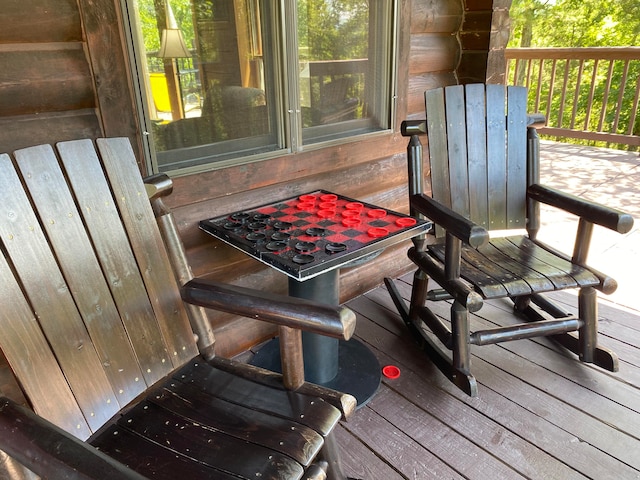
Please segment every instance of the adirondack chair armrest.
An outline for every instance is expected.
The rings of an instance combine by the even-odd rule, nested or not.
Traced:
[[[281,374],[259,367],[241,362],[231,359],[217,356],[207,361],[214,367],[260,384],[274,388],[282,388],[282,381]],[[346,420],[355,412],[357,405],[357,401],[352,395],[345,393],[320,385],[308,382],[305,382],[295,391],[302,394],[318,397],[340,410],[343,419]]]
[[[471,246],[475,248],[485,245],[489,242],[489,235],[486,229],[464,217],[432,198],[423,194],[419,194],[410,196],[410,203],[412,208],[421,213],[453,235]]]
[[[182,299],[189,303],[225,312],[265,321],[279,325],[307,331],[323,335],[349,340],[355,331],[356,319],[355,314],[347,308],[339,306],[330,306],[298,298],[263,292],[257,290],[225,284],[204,279],[193,279],[186,283],[181,290]]]
[[[550,187],[538,184],[535,184],[528,187],[527,195],[533,200],[550,205],[576,215],[589,222],[603,226],[619,233],[626,233],[630,231],[633,226],[634,221],[632,216],[616,209],[572,195]]]
[[[0,449],[30,470],[43,478],[61,478],[79,480],[105,478],[140,480],[146,478],[101,452],[87,443],[82,441],[26,408],[5,397],[0,397]]]

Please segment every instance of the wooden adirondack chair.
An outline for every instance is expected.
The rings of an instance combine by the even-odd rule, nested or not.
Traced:
[[[595,223],[624,234],[631,229],[634,220],[629,215],[544,186],[539,183],[539,142],[535,127],[544,124],[544,116],[526,114],[527,92],[524,87],[473,84],[435,89],[425,92],[427,120],[403,123],[403,135],[411,137],[408,148],[410,206],[413,215],[428,217],[436,226],[434,243],[424,237],[416,239],[408,254],[417,267],[408,308],[394,283],[386,278],[386,284],[406,324],[443,373],[469,395],[477,396],[477,383],[471,372],[470,345],[482,345],[537,336],[552,336],[586,362],[592,362],[611,371],[617,371],[617,356],[597,344],[597,290],[611,294],[618,286],[613,279],[588,267],[586,263],[592,229]],[[572,257],[558,252],[536,240],[539,224],[539,201],[560,208],[579,216],[579,226]],[[512,298],[515,310],[530,322],[474,332],[470,331],[468,313],[478,311],[485,299]],[[561,289],[579,289],[578,316],[570,315],[545,298],[541,293]],[[423,194],[422,149],[418,135],[422,133],[428,133],[432,197]],[[427,301],[453,300],[448,321],[444,321],[427,307]],[[526,229],[527,235],[489,237],[488,231]],[[429,290],[429,276],[440,286]]]
[[[354,410],[355,398],[303,382],[300,329],[347,339],[354,332],[355,315],[349,310],[192,278],[173,219],[160,198],[171,191],[171,181],[164,175],[154,176],[144,185],[128,139],[97,139],[98,151],[91,140],[59,143],[56,152],[47,145],[18,150],[13,161],[9,155],[0,155],[0,190],[3,195],[0,218],[0,299],[0,347],[30,407],[19,406],[20,399],[0,398],[0,449],[44,478],[170,478],[261,479],[326,478],[343,478],[331,432],[339,419]],[[284,384],[279,375],[213,355],[214,338],[201,306],[277,323],[281,329]]]

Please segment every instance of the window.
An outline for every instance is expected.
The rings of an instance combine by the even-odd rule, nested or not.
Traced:
[[[189,172],[274,156],[389,128],[392,97],[391,55],[393,36],[394,2],[376,0],[125,0],[132,34],[131,50],[138,83],[149,157],[153,171]]]

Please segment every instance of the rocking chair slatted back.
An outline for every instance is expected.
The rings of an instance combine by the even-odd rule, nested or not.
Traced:
[[[40,146],[16,152],[16,165],[21,177],[15,172],[7,154],[1,157],[0,168],[8,174],[2,175],[2,192],[9,192],[1,210],[12,222],[1,222],[0,232],[11,266],[3,265],[3,284],[12,285],[2,303],[7,306],[19,298],[17,308],[31,308],[43,331],[31,327],[29,344],[23,346],[30,354],[38,345],[37,352],[55,373],[42,375],[43,364],[23,361],[24,351],[18,351],[16,357],[8,353],[6,358],[20,379],[38,378],[38,384],[25,387],[37,413],[85,439],[146,388],[198,354],[176,282],[159,283],[159,279],[172,279],[171,267],[158,232],[147,196],[135,162],[123,163],[122,158],[135,159],[128,143],[122,139],[98,140],[104,166],[100,162],[90,140],[60,144],[62,169],[52,147]],[[60,390],[60,374],[68,380],[69,391],[60,394],[69,408],[62,409],[48,392]],[[3,328],[19,329],[22,316],[4,311]],[[103,167],[121,190],[112,193],[103,174]],[[68,412],[69,419],[52,418],[51,410]],[[10,352],[15,338],[2,341],[2,351]],[[9,278],[10,269],[14,270],[22,285]],[[164,269],[166,274],[150,275],[156,269]],[[129,149],[129,155],[122,155],[121,149]],[[112,163],[114,158],[121,158],[117,166]]]
[[[522,87],[505,87],[501,85],[487,85],[485,94],[483,85],[474,84],[426,91],[427,126],[429,133],[429,149],[433,198],[465,217],[489,230],[499,230],[525,227],[525,194],[527,186],[526,151],[526,89]],[[438,236],[442,236],[444,230],[437,228]]]

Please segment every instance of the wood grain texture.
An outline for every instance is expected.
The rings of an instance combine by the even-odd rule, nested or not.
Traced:
[[[455,33],[459,28],[463,19],[463,12],[462,3],[458,0],[415,0],[412,2],[411,23],[411,33]]]
[[[4,218],[14,219],[10,222],[2,222],[2,237],[7,240],[4,245],[43,330],[62,368],[80,407],[92,428],[99,427],[118,410],[118,403],[70,293],[69,288],[59,267],[25,193],[22,189],[19,179],[10,164],[9,158],[5,156],[3,160],[2,191],[11,193],[3,204]],[[27,149],[16,153],[17,157],[30,155],[34,152]],[[33,265],[38,265],[40,269],[34,270]]]
[[[89,333],[106,373],[121,404],[125,405],[142,392],[145,387],[144,382],[135,382],[142,375],[117,309],[77,207],[53,152],[49,147],[32,151],[32,155],[19,157],[17,162],[40,218],[46,219],[43,225],[49,241],[55,253],[72,295]],[[98,189],[99,183],[91,187]]]
[[[0,31],[0,43],[42,43],[80,41],[82,37],[81,27],[79,19],[78,5],[76,0],[26,0],[22,1],[4,1],[0,13],[0,23],[3,27]]]
[[[0,290],[3,308],[0,312],[0,327],[3,333],[0,337],[0,348],[14,374],[21,379],[20,386],[30,398],[46,398],[51,400],[40,405],[36,405],[36,413],[83,438],[87,438],[91,432],[55,358],[42,331],[39,327],[37,320],[12,273],[3,255],[0,259],[0,279],[2,287]],[[22,361],[22,355],[30,349],[36,353],[26,362]],[[44,375],[46,382],[40,380],[39,375]],[[3,390],[3,394],[8,396],[9,392]]]
[[[0,102],[3,106],[1,116],[22,115],[89,108],[95,106],[92,79],[81,42],[68,42],[52,48],[28,46],[20,50],[0,51],[0,62],[3,66],[0,73]],[[58,93],[52,95],[52,90]]]
[[[142,131],[138,117],[131,81],[132,74],[126,49],[126,41],[124,31],[125,14],[121,11],[122,5],[118,0],[79,0],[78,2],[89,61],[92,73],[99,118],[105,136],[112,137],[124,136],[129,138],[138,158],[138,168],[144,174],[148,173],[142,154]]]
[[[146,191],[138,170],[135,157],[127,139],[118,138],[114,139],[98,139],[97,143],[102,159],[102,164],[108,176],[118,208],[141,273],[173,366],[179,366],[197,354],[197,350],[186,312],[183,306],[171,266],[146,195]]]
[[[409,70],[412,75],[428,72],[453,71],[456,67],[459,57],[460,47],[455,36],[448,34],[434,34],[426,33],[424,34],[414,34],[411,38],[411,56],[409,66]]]

